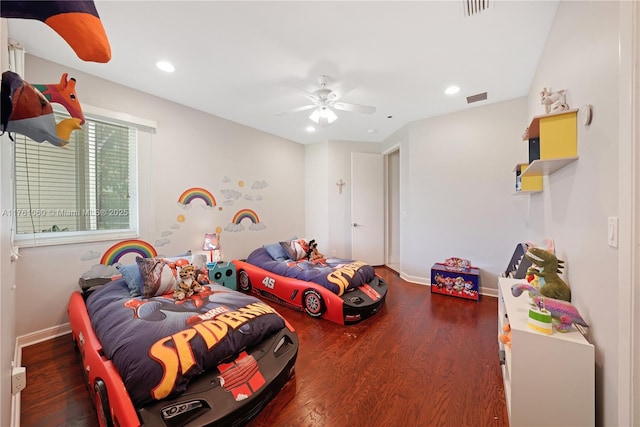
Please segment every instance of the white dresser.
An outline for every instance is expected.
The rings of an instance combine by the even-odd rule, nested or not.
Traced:
[[[503,278],[499,279],[498,323],[499,333],[503,333],[503,326],[509,322],[511,329],[511,350],[499,341],[506,401],[511,427],[536,426],[593,426],[595,422],[595,360],[594,347],[573,325],[569,332],[561,333],[554,330],[553,335],[546,335],[528,328],[529,299],[526,292],[519,297],[514,297],[511,292],[511,285],[518,283],[526,283],[526,280]]]

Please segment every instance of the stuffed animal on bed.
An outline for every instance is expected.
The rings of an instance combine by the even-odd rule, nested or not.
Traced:
[[[179,280],[173,293],[174,300],[179,301],[192,296],[195,293],[199,293],[204,287],[198,282],[197,277],[198,272],[195,266],[189,264],[182,267],[179,272]]]
[[[311,261],[319,260],[324,258],[324,255],[318,251],[317,247],[317,243],[313,238],[309,243],[309,248],[307,252],[307,258]]]

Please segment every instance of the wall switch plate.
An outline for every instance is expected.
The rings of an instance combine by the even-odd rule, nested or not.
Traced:
[[[617,248],[618,246],[618,221],[619,223],[618,217],[608,217],[607,236],[607,241],[609,246]]]
[[[14,395],[22,391],[26,386],[26,367],[15,367],[12,369],[11,384],[11,393]]]

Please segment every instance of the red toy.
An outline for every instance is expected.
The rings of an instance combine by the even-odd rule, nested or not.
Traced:
[[[298,311],[304,311],[312,317],[320,317],[342,325],[357,323],[375,314],[384,304],[387,292],[387,284],[383,279],[377,276],[369,283],[354,289],[350,290],[339,296],[321,285],[315,283],[278,275],[241,260],[232,261],[236,268],[238,280],[238,290],[278,303]]]

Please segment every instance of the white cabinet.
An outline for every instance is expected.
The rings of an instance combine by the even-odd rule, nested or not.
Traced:
[[[553,335],[546,335],[530,329],[527,324],[529,305],[527,293],[515,298],[511,292],[511,286],[524,280],[504,278],[500,277],[499,282],[498,321],[499,333],[503,333],[502,327],[508,322],[511,327],[511,350],[499,341],[501,354],[505,354],[502,368],[506,400],[511,427],[534,426],[593,426],[595,422],[595,357],[594,348],[574,326],[569,332],[561,333],[554,330]]]

